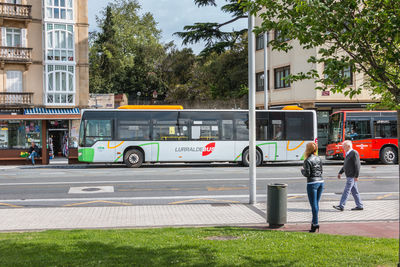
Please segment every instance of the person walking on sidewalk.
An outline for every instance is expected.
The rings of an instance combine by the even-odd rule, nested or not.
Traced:
[[[344,164],[340,171],[339,170],[338,179],[341,179],[341,175],[344,172],[347,178],[346,184],[340,202],[339,206],[333,206],[333,208],[343,212],[345,205],[351,191],[354,198],[357,207],[350,209],[353,210],[363,210],[363,204],[361,200],[360,195],[357,184],[360,170],[360,158],[358,152],[352,149],[352,142],[348,140],[343,142],[343,148],[345,152],[345,157]]]
[[[311,228],[309,232],[314,232],[319,229],[318,215],[319,209],[319,203],[324,187],[324,181],[322,177],[323,170],[321,158],[317,156],[318,147],[316,143],[311,142],[306,145],[305,158],[303,165],[303,169],[301,169],[302,174],[307,178],[307,193],[309,201],[312,211],[312,221]]]

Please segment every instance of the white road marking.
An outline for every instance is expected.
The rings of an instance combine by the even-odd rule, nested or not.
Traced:
[[[112,186],[97,186],[93,187],[70,187],[68,194],[89,194],[106,193],[114,193],[114,187]]]
[[[68,202],[100,200],[116,201],[127,200],[168,200],[175,199],[173,200],[186,199],[195,199],[199,198],[218,199],[224,199],[241,198],[248,199],[249,195],[197,195],[195,196],[166,196],[144,197],[109,197],[103,198],[105,197],[99,198],[71,198],[49,199],[26,199],[0,200],[0,202],[4,203],[41,202]],[[375,195],[390,194],[399,194],[399,192],[367,192],[365,193],[360,193],[363,195]],[[295,196],[306,196],[306,193],[294,193],[292,194],[288,194],[288,197]],[[268,196],[265,194],[257,194],[257,198],[265,198]],[[336,196],[336,193],[323,193],[324,196]]]
[[[157,179],[149,180],[151,179],[139,180],[132,180],[98,181],[81,181],[49,182],[42,182],[20,183],[0,183],[0,186],[5,186],[40,185],[55,185],[86,184],[102,184],[125,183],[170,183],[179,182],[179,183],[183,182],[187,183],[192,182],[207,182],[230,181],[247,181],[250,179],[247,177],[245,178],[227,178],[205,179],[207,178],[201,179],[171,179],[165,180]],[[257,178],[258,181],[285,180],[305,180],[305,177],[296,177],[286,178],[272,177],[270,178]],[[360,179],[361,183],[363,179],[377,179],[381,180],[390,179],[399,179],[399,177],[382,177],[378,178],[374,177],[361,177]],[[331,177],[327,177],[332,179],[337,177]]]

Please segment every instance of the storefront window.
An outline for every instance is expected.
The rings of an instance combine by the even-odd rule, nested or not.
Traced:
[[[71,123],[70,139],[69,142],[69,148],[78,148],[79,131],[80,125],[80,120],[72,120]]]
[[[7,149],[8,147],[8,126],[7,122],[0,121],[0,149]]]
[[[26,149],[30,147],[32,141],[36,143],[41,148],[41,125],[40,121],[31,121],[13,120],[11,121],[0,121],[0,149]]]

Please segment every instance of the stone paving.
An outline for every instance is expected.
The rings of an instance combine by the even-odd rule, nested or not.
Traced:
[[[335,222],[358,221],[395,221],[399,220],[399,204],[398,200],[377,200],[363,201],[364,205],[364,211],[351,211],[351,208],[356,206],[350,197],[343,213],[332,208],[333,205],[338,205],[338,202],[320,202],[319,222]],[[308,202],[288,202],[288,222],[295,223],[310,222],[312,218],[310,207]],[[265,213],[265,204],[257,206]]]
[[[0,209],[0,231],[14,231],[60,229],[107,228],[128,228],[194,226],[219,226],[254,225],[265,226],[265,204],[259,203],[255,205],[237,204],[201,204],[179,205],[156,205],[104,207],[37,208],[25,209],[27,208]],[[365,211],[350,211],[350,205],[345,212],[336,211],[332,207],[336,202],[320,202],[320,222],[357,222],[380,221],[399,221],[399,205],[398,200],[380,200],[378,201],[364,201]],[[311,211],[307,202],[288,202],[288,223],[305,223],[311,221]]]

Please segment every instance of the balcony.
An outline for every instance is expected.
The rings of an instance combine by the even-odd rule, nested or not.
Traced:
[[[11,108],[12,107],[27,107],[32,106],[32,103],[33,93],[27,92],[0,92],[0,107],[7,107]]]
[[[3,25],[5,19],[6,20],[14,20],[23,21],[26,23],[31,21],[32,20],[31,13],[32,6],[30,5],[11,4],[9,3],[0,3],[0,25]]]
[[[0,61],[2,64],[7,63],[32,63],[32,48],[12,47],[1,46],[0,49]]]

